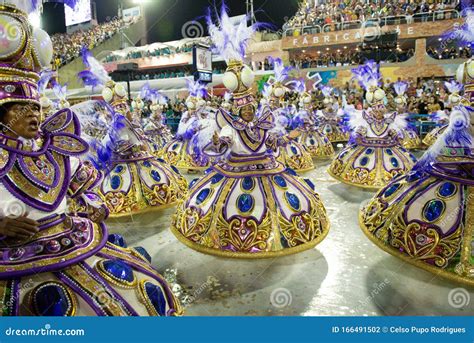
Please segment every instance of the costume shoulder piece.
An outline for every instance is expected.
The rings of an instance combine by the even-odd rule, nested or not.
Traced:
[[[88,144],[79,137],[80,130],[78,121],[70,110],[64,110],[59,112],[43,124],[41,137],[34,141],[26,141],[0,135],[0,180],[10,193],[30,206],[43,211],[54,211],[62,201],[69,186],[71,172],[69,158],[73,156],[77,156],[86,152],[88,148]]]

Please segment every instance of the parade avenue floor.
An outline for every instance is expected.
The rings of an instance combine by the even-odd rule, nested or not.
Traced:
[[[346,186],[332,179],[326,172],[329,162],[317,163],[317,169],[303,175],[313,180],[330,216],[331,228],[325,240],[314,249],[296,255],[273,259],[253,260],[234,260],[205,255],[191,250],[178,241],[169,229],[173,209],[119,220],[108,220],[109,231],[124,235],[129,246],[143,246],[151,255],[154,266],[173,283],[177,282],[174,287],[185,306],[185,316],[355,316],[402,315],[428,316],[451,315],[472,315],[474,311],[474,289],[448,281],[406,263],[382,251],[369,241],[360,229],[358,223],[359,208],[371,197],[373,193]],[[190,180],[198,176],[189,176]]]

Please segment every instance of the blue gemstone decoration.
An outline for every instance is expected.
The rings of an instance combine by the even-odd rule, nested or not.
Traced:
[[[212,177],[211,182],[212,184],[216,184],[220,182],[224,177],[222,174],[216,173],[218,174],[216,174]]]
[[[293,146],[291,146],[291,150],[294,155],[297,155],[298,153],[297,149]]]
[[[296,172],[291,168],[287,168],[286,171],[287,173],[293,176],[298,176]]]
[[[313,191],[315,190],[315,186],[313,182],[312,184],[312,181],[308,179],[304,179],[305,181],[308,185]]]
[[[66,291],[57,285],[47,285],[36,291],[34,295],[34,302],[36,310],[40,316],[64,316],[68,314],[69,304],[67,303],[72,301]]]
[[[213,168],[207,168],[209,169],[205,170],[205,172],[204,172],[206,175],[213,171]]]
[[[386,153],[391,156],[393,155],[393,151],[390,149],[386,149]]]
[[[147,161],[143,162],[143,165],[148,168],[152,167],[151,166],[151,165],[150,161]]]
[[[163,159],[159,158],[156,159],[156,160],[161,163],[166,163]]]
[[[120,188],[121,184],[121,177],[117,175],[114,175],[111,179],[111,186],[113,190],[116,190]]]
[[[208,197],[211,191],[209,188],[204,188],[206,189],[201,190],[197,196],[196,200],[196,204],[198,205],[204,202]]]
[[[397,159],[393,157],[390,160],[390,162],[394,168],[398,168],[399,167],[399,163]]]
[[[123,248],[127,248],[127,245],[125,240],[123,236],[118,234],[110,234],[108,237],[108,242],[109,242],[115,245]]]
[[[286,188],[287,187],[287,183],[285,179],[281,176],[280,175],[276,175],[275,177],[274,175],[274,181],[278,186],[282,188]]]
[[[237,203],[238,208],[241,212],[246,213],[252,210],[254,205],[254,201],[253,197],[249,194],[243,194],[239,196]]]
[[[432,200],[428,202],[423,210],[424,217],[430,222],[432,222],[438,219],[442,214],[445,208],[445,205],[443,201],[439,200],[435,199],[437,200]]]
[[[439,194],[443,197],[450,197],[455,194],[457,187],[456,189],[456,185],[450,182],[445,182],[439,189]]]
[[[164,295],[163,292],[160,287],[149,282],[145,282],[144,289],[147,296],[153,306],[157,312],[160,316],[166,316],[166,307],[167,303]]]
[[[171,168],[176,174],[181,175],[180,171],[174,166],[171,166]]]
[[[121,173],[124,169],[125,168],[121,165],[117,166],[115,169],[115,173]]]
[[[400,183],[396,183],[387,188],[386,191],[384,193],[384,197],[387,198],[391,197],[401,186],[401,184]]]
[[[152,177],[156,182],[160,182],[161,181],[161,177],[158,171],[156,170],[152,170],[150,174],[151,174]]]
[[[410,159],[411,157],[412,162],[416,163],[417,162],[417,158],[412,154],[410,154]]]
[[[422,173],[418,171],[414,172],[412,172],[407,176],[406,180],[411,183],[412,182],[416,181],[420,179],[422,175]]]
[[[255,184],[253,178],[251,177],[245,177],[242,181],[242,188],[246,191],[250,191],[254,188]]]
[[[193,179],[190,183],[188,188],[190,189],[197,183],[199,179],[198,178],[194,178],[196,179]]]
[[[368,164],[369,160],[369,158],[367,157],[363,157],[360,162],[361,166],[366,166]]]
[[[370,155],[374,153],[374,149],[370,148],[368,148],[365,153],[368,155]]]
[[[316,143],[314,139],[310,139],[310,145],[315,145]]]
[[[300,210],[300,201],[298,197],[296,195],[289,192],[285,192],[285,196],[288,202],[293,209],[297,211]]]
[[[178,147],[179,146],[178,143],[176,143],[172,146],[172,150],[176,150]]]
[[[147,251],[142,247],[135,247],[134,250],[142,256],[149,262],[151,263],[152,258],[151,257]]]
[[[113,261],[109,260],[103,262],[103,267],[106,272],[111,275],[117,279],[125,281],[129,283],[133,282],[135,278],[133,272],[132,268],[124,262],[120,260],[117,260]]]

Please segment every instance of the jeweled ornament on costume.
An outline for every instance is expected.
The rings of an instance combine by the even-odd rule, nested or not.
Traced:
[[[0,264],[0,298],[3,316],[83,316],[176,315],[181,313],[181,308],[164,279],[151,267],[148,254],[141,248],[128,248],[113,235],[109,237],[104,222],[108,211],[89,189],[101,175],[88,163],[81,163],[78,157],[87,151],[87,143],[81,139],[79,121],[70,109],[62,109],[40,125],[40,102],[38,89],[39,71],[50,63],[43,48],[41,57],[37,53],[39,49],[33,29],[28,23],[27,14],[11,4],[0,5],[0,19],[15,28],[18,35],[9,37],[10,46],[16,47],[13,51],[3,45],[0,51],[0,83],[2,88],[11,90],[0,95],[0,122],[3,129],[0,135],[0,192],[1,224],[0,251],[2,257]],[[84,212],[71,215],[68,211],[67,198],[82,198],[87,205]]]
[[[287,127],[291,127],[291,119],[288,110],[282,100],[289,89],[285,84],[289,76],[289,72],[293,69],[290,67],[284,67],[282,59],[274,59],[270,58],[270,63],[273,64],[274,72],[274,76],[270,77],[264,87],[263,95],[266,101],[261,106],[263,109],[267,103],[275,118],[275,127],[270,132],[270,134],[276,134],[281,138],[287,137]],[[289,139],[287,144],[278,148],[275,152],[277,160],[286,166],[298,172],[304,172],[314,169],[314,165],[311,154],[297,140]]]
[[[144,133],[128,107],[125,90],[122,85],[114,83],[98,61],[88,52],[84,50],[83,57],[84,62],[89,69],[78,74],[86,85],[96,87],[102,87],[102,94],[104,98],[110,104],[102,108],[110,113],[104,117],[109,119],[107,135],[100,141],[95,139],[91,144],[94,149],[89,155],[97,168],[105,171],[105,177],[97,192],[104,201],[110,211],[111,217],[125,216],[155,210],[159,210],[175,205],[180,197],[186,193],[187,183],[176,168],[169,165],[164,161],[155,157],[149,147],[149,141],[144,139]]]
[[[407,109],[407,100],[405,94],[408,88],[408,83],[403,81],[398,81],[393,84],[394,92],[395,90],[394,106],[398,113],[404,116],[408,116]],[[409,150],[420,149],[422,148],[422,143],[420,137],[416,131],[416,127],[412,127],[408,122],[406,129],[401,129],[400,131],[402,142],[403,147]]]
[[[297,140],[310,154],[312,158],[321,159],[327,159],[333,157],[335,152],[333,146],[327,137],[317,126],[317,119],[315,113],[312,108],[312,98],[310,93],[306,89],[305,81],[302,79],[293,81],[292,82],[292,87],[299,95],[299,109],[294,118],[293,119],[293,127],[298,128],[302,133]]]
[[[187,111],[183,113],[178,128],[175,139],[170,141],[164,148],[164,159],[170,164],[183,171],[188,172],[204,171],[210,167],[213,161],[210,157],[202,153],[202,148],[203,144],[207,144],[211,138],[213,133],[219,128],[216,125],[215,114],[208,109],[205,99],[207,95],[206,85],[198,81],[187,80],[188,84],[189,96],[186,101]]]
[[[146,99],[152,103],[149,106],[151,113],[149,118],[145,119],[144,124],[144,133],[153,141],[153,149],[155,156],[162,158],[164,153],[163,148],[164,150],[165,145],[173,139],[170,129],[165,123],[165,119],[163,115],[163,112],[167,105],[168,99],[157,90],[151,89],[147,92]]]
[[[349,141],[350,134],[344,124],[344,117],[345,113],[343,108],[340,108],[336,98],[333,95],[333,88],[326,85],[321,85],[320,88],[324,97],[323,102],[323,109],[317,111],[316,113],[317,123],[320,129],[328,138],[331,143],[343,143]]]
[[[354,74],[366,91],[366,100],[369,106],[366,110],[360,111],[353,110],[349,124],[353,130],[353,135],[350,142],[338,155],[333,161],[328,171],[331,176],[344,183],[362,188],[377,189],[385,186],[391,179],[400,174],[404,174],[411,169],[416,160],[401,144],[400,135],[401,129],[406,129],[406,118],[396,112],[389,112],[384,104],[386,100],[385,91],[379,88],[380,75],[377,66],[374,62],[370,61],[364,65],[352,70]]]
[[[232,24],[223,6],[217,25],[213,23],[210,12],[208,16],[209,32],[213,41],[214,48],[229,64],[224,77],[224,84],[233,94],[234,103],[232,114],[221,107],[217,117],[223,130],[215,134],[206,148],[206,153],[212,156],[229,156],[209,169],[205,176],[193,182],[188,195],[179,206],[172,220],[172,231],[183,243],[194,249],[205,253],[236,258],[261,258],[285,255],[302,251],[314,247],[327,235],[329,224],[324,206],[316,193],[312,182],[298,177],[296,173],[275,160],[274,154],[269,151],[287,143],[285,139],[269,133],[274,124],[273,112],[266,106],[261,109],[260,116],[256,116],[257,105],[252,90],[254,79],[253,71],[243,63],[246,44],[255,32],[257,25],[247,26],[247,18],[242,19],[237,28]]]
[[[394,180],[384,189],[361,211],[360,218],[361,227],[368,237],[379,247],[397,257],[435,274],[459,282],[474,286],[474,107],[474,63],[472,59],[458,67],[457,80],[464,84],[465,94],[459,105],[452,109],[449,125],[446,129],[409,174]],[[471,42],[474,37],[474,25],[470,25],[470,31],[455,33],[462,38],[469,37]],[[467,11],[467,21],[474,24],[474,11]],[[464,31],[469,27],[463,26]]]

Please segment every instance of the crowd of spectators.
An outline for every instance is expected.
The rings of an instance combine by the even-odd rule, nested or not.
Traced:
[[[459,47],[454,45],[452,46],[444,46],[442,43],[437,46],[430,46],[427,48],[427,52],[430,57],[441,60],[452,59],[460,59],[458,58],[467,59],[473,56],[471,50],[468,46],[463,47]]]
[[[371,52],[363,51],[357,48],[356,50],[340,49],[334,52],[326,51],[320,51],[316,54],[309,55],[304,53],[294,56],[291,60],[292,66],[301,69],[316,68],[335,67],[361,64],[368,59],[381,60],[381,63],[391,63],[404,62],[414,55],[414,49],[401,50],[400,48],[379,50]]]
[[[458,10],[460,7],[460,0],[415,0],[395,1],[379,0],[381,1],[359,0],[305,0],[301,2],[300,7],[296,14],[291,18],[287,20],[283,27],[283,31],[291,30],[293,35],[297,35],[301,33],[301,28],[319,26],[326,31],[341,30],[353,27],[350,23],[372,21],[378,21],[382,18],[391,17],[400,18],[407,23],[418,21],[452,19],[456,13],[448,10]],[[396,22],[387,22],[387,24],[401,24],[400,19]]]
[[[127,24],[122,20],[116,19],[94,26],[87,30],[79,30],[69,34],[64,33],[56,34],[51,37],[54,49],[54,66],[56,69],[70,62],[80,56],[81,49],[85,46],[91,49],[102,43],[113,36],[122,28]]]

